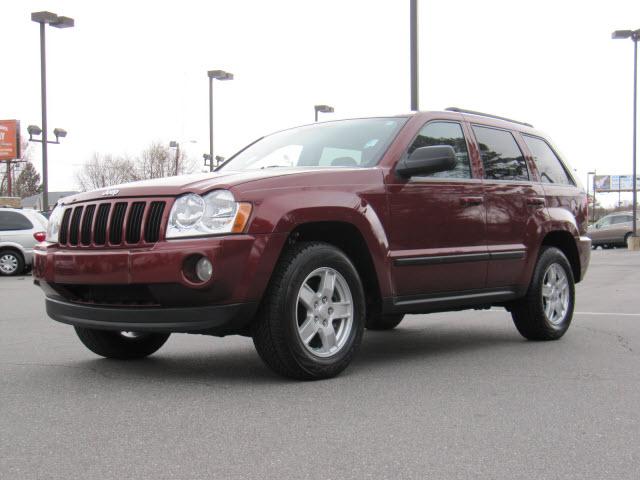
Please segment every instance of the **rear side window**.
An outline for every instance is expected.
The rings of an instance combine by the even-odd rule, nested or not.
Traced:
[[[531,152],[535,163],[543,183],[549,183],[573,185],[573,183],[562,164],[548,144],[543,140],[539,138],[526,135],[523,135],[524,140]]]
[[[508,131],[485,127],[473,126],[473,130],[477,140],[484,168],[484,178],[488,179],[525,181],[529,181],[529,175],[525,159],[512,134]]]
[[[452,122],[431,122],[424,126],[412,144],[408,151],[409,155],[418,148],[429,146],[436,146],[447,145],[452,146],[455,152],[456,160],[456,167],[452,170],[442,172],[438,172],[423,176],[438,178],[471,178],[470,162],[465,138],[460,124]]]
[[[0,211],[0,231],[23,230],[29,230],[33,228],[33,226],[29,219],[28,219],[23,215],[19,213],[10,211]]]
[[[620,215],[613,217],[613,218],[611,222],[613,224],[619,224],[628,223],[632,222],[633,217],[630,215]]]

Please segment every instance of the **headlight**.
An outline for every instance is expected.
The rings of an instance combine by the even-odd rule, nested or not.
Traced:
[[[251,205],[247,203],[236,202],[231,192],[224,190],[215,190],[201,197],[195,194],[188,194],[180,197],[175,201],[170,213],[166,236],[166,238],[173,238],[242,232],[249,218],[251,210]]]
[[[56,206],[52,212],[48,220],[46,235],[46,242],[56,243],[58,242],[60,227],[62,221],[63,213],[64,209],[60,206]]]

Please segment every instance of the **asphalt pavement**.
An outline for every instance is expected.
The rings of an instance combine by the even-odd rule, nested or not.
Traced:
[[[595,251],[586,280],[577,287],[577,304],[573,324],[564,338],[556,342],[528,342],[520,337],[506,311],[496,310],[410,316],[393,332],[367,332],[358,358],[341,376],[332,380],[306,383],[285,380],[271,373],[260,361],[249,338],[173,335],[161,350],[144,361],[124,362],[100,359],[82,346],[71,327],[52,321],[45,316],[43,296],[30,277],[0,278],[0,479],[338,479],[636,479],[640,477],[640,254],[623,250]]]

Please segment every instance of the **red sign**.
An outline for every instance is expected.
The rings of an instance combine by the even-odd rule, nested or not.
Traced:
[[[17,159],[19,156],[19,121],[15,120],[0,120],[0,161]]]

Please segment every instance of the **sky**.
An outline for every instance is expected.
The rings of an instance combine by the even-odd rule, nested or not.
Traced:
[[[234,73],[234,81],[214,82],[214,124],[215,154],[227,157],[254,139],[280,129],[312,122],[315,103],[334,106],[335,114],[320,114],[323,120],[409,112],[409,0],[252,0],[164,1],[0,0],[0,119],[20,119],[24,136],[28,124],[41,124],[38,25],[30,21],[30,12],[47,10],[76,19],[72,29],[47,28],[48,119],[51,132],[57,126],[69,131],[62,144],[49,146],[49,191],[75,189],[74,172],[95,153],[136,155],[150,143],[177,140],[190,156],[200,158],[208,149],[208,70],[221,69]],[[595,169],[601,174],[631,174],[632,158],[633,43],[629,40],[611,40],[612,30],[640,28],[640,2],[636,0],[581,1],[419,0],[420,110],[439,110],[452,106],[493,113],[528,122],[549,135],[585,184],[588,171]],[[32,161],[40,169],[40,144],[32,144]],[[604,203],[613,201],[614,196],[603,196]]]

